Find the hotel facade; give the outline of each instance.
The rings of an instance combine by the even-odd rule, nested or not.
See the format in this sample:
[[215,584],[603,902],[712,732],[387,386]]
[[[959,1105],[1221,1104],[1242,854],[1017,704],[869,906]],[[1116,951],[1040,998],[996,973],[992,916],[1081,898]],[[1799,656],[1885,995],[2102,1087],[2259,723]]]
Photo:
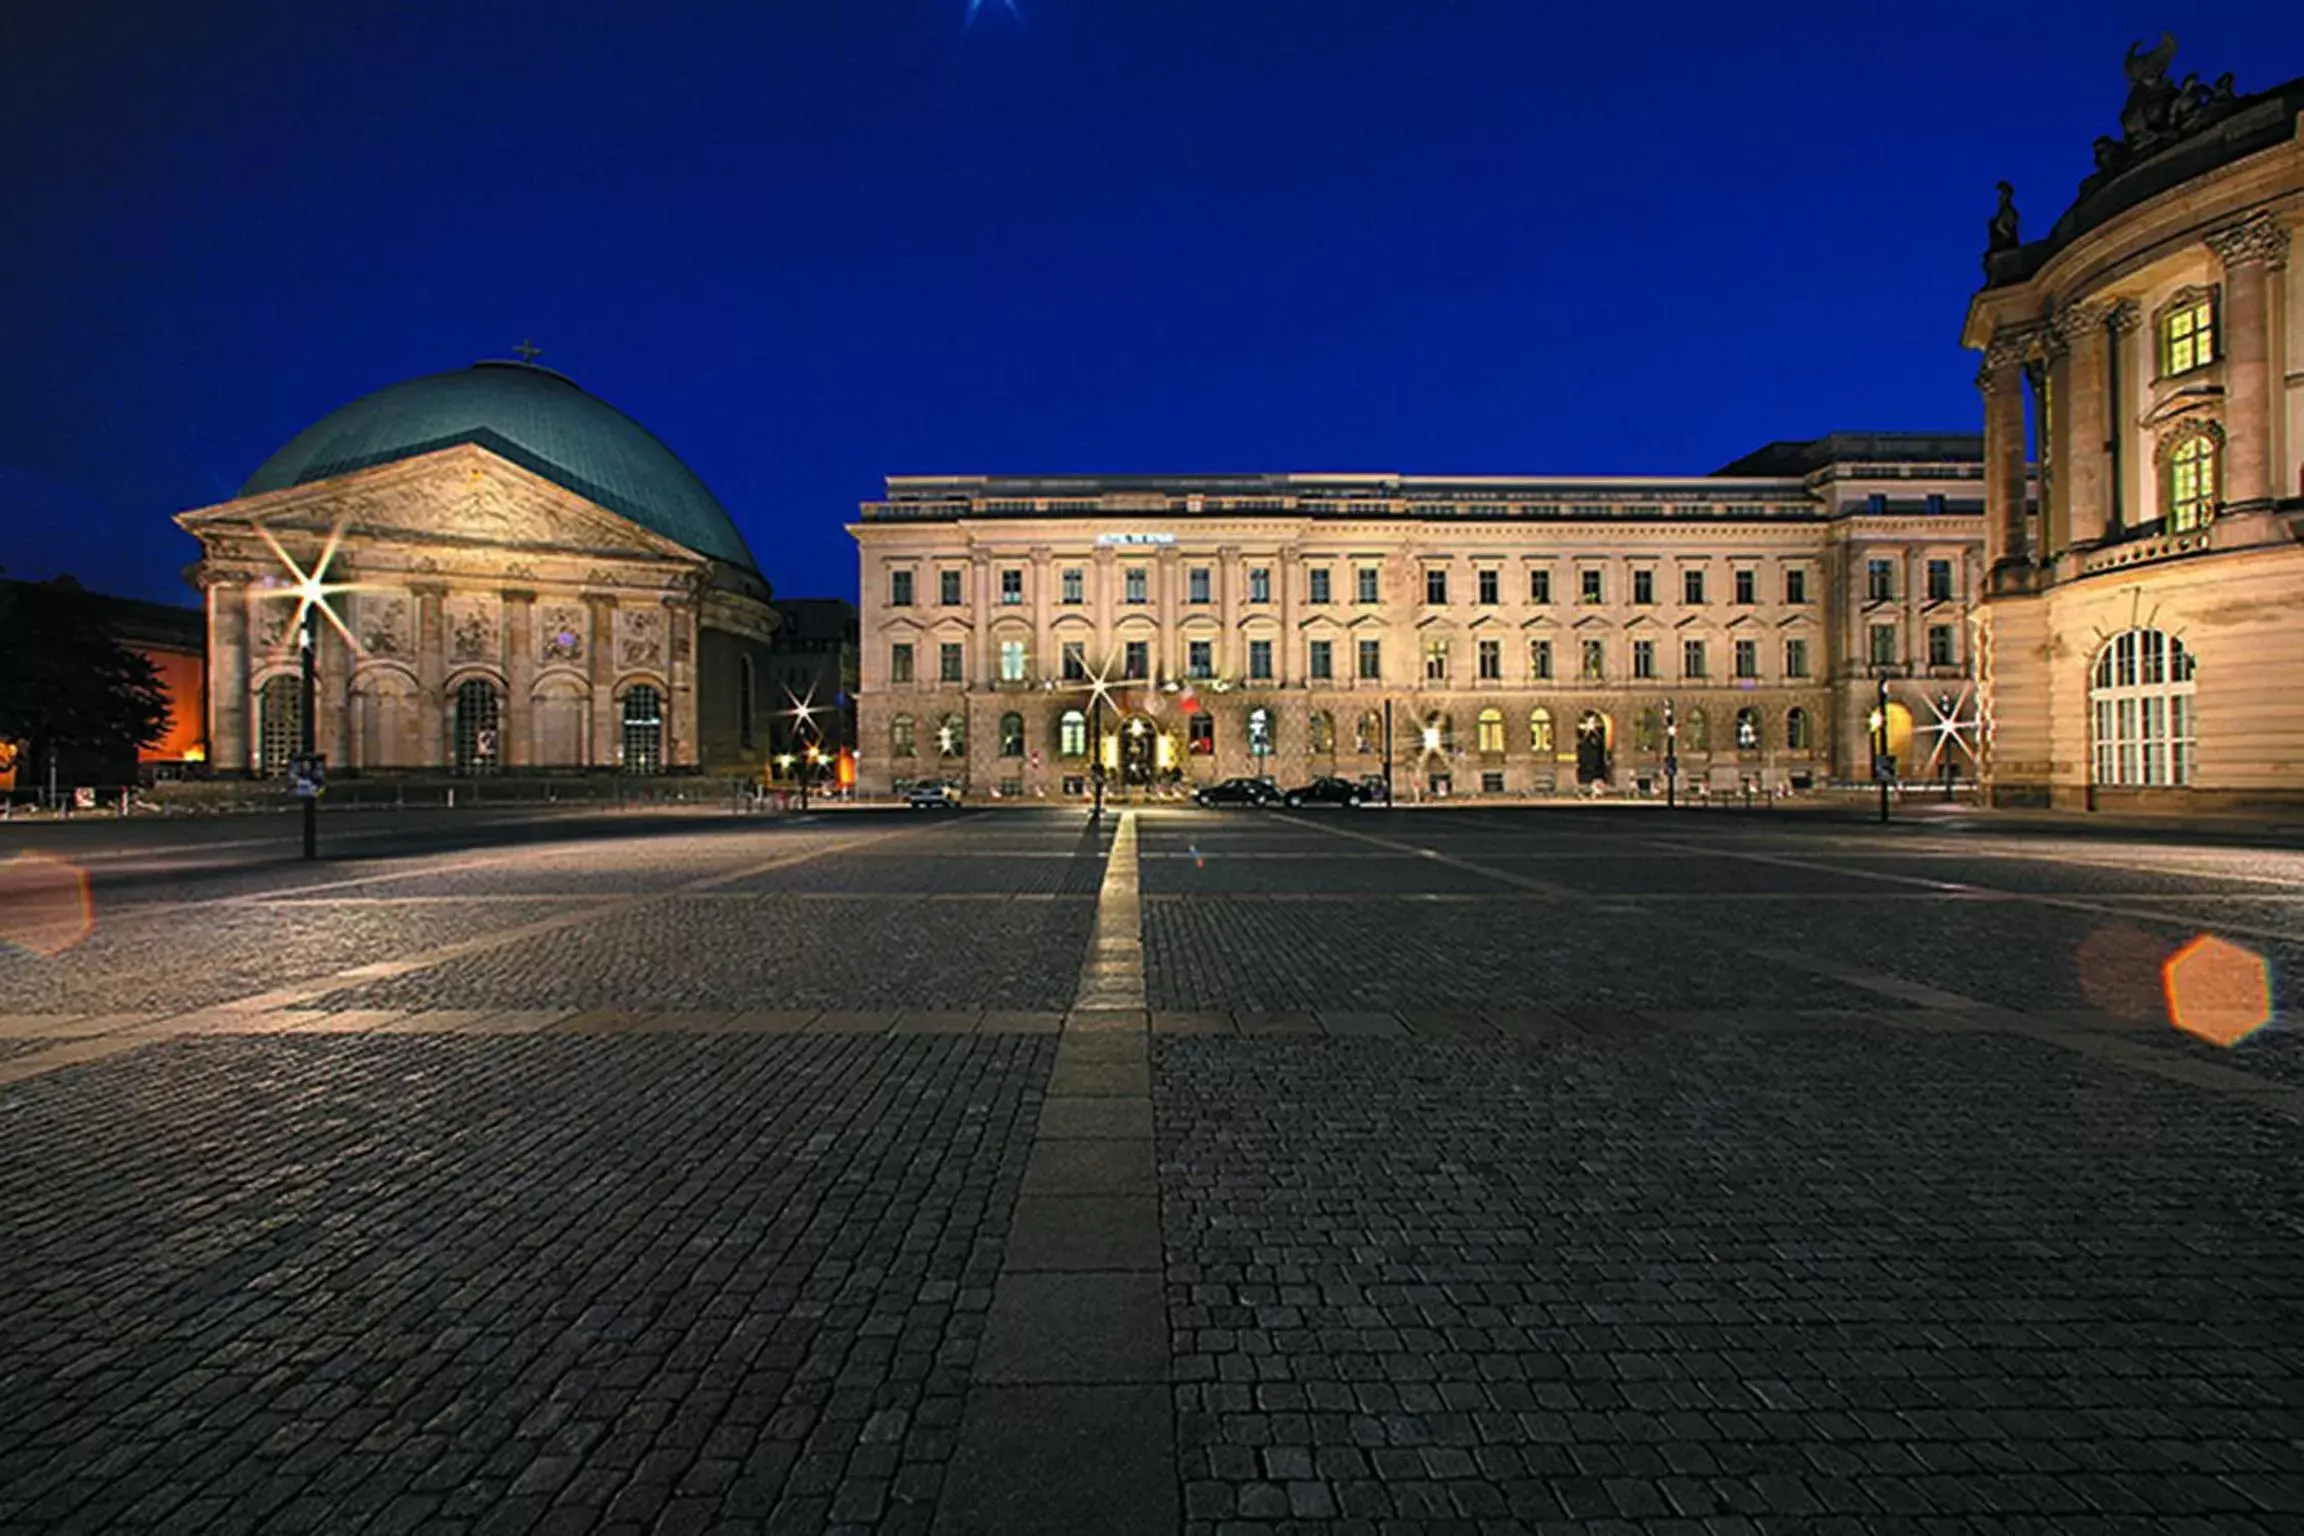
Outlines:
[[941,778],[977,797],[1055,798],[1088,794],[1100,758],[1111,793],[1153,794],[1238,775],[1278,780],[1391,775],[1399,797],[1661,792],[1669,756],[1683,792],[1790,792],[1872,777],[1883,755],[1904,782],[1974,781],[1973,605],[1985,578],[1981,442],[1959,435],[1839,434],[1766,447],[1707,477],[1424,477],[1378,474],[894,477],[857,520],[863,643],[858,727],[859,787],[869,795]]

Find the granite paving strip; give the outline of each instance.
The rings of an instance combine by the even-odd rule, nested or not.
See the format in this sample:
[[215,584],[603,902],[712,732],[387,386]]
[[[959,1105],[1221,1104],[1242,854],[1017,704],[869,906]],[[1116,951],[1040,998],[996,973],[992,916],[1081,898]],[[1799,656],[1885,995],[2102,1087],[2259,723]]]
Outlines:
[[934,1529],[952,1536],[995,1531],[1023,1536],[1072,1536],[1089,1531],[1172,1536],[1180,1519],[1159,1207],[1150,1094],[1151,1015],[1144,1005],[1134,813],[1127,813],[1116,832],[1101,890],[1094,938],[1083,963],[1077,1005],[1064,1019],[1030,1157],[1015,1206],[1008,1249],[974,1365],[973,1383]]

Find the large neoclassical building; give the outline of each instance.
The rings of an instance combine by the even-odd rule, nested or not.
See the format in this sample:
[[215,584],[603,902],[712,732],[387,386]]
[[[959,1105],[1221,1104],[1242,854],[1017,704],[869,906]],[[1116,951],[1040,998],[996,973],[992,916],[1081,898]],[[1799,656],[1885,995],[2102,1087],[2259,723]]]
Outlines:
[[1975,437],[1844,433],[1771,445],[1708,476],[1430,478],[1385,474],[1202,476],[893,477],[852,527],[861,560],[860,784],[868,793],[941,777],[988,796],[1084,794],[1097,756],[1121,789],[1227,778],[1392,775],[1401,794],[1551,794],[1660,785],[1669,740],[1676,740],[1681,782],[1725,790],[1789,789],[1872,777],[1876,742],[1869,718],[1886,691],[1886,751],[1907,781],[1973,775],[1971,606],[1981,584],[1983,486]]
[[523,363],[490,362],[392,385],[333,411],[280,448],[230,500],[177,518],[204,546],[194,577],[205,594],[208,621],[210,765],[219,774],[280,775],[297,749],[302,718],[295,573],[325,565],[335,619],[319,626],[314,742],[334,773],[755,770],[765,749],[771,589],[727,514],[693,473],[645,429],[555,372]]
[[2130,49],[2120,135],[2096,140],[2096,167],[2043,238],[2021,240],[2011,189],[2004,185],[1963,339],[1981,352],[1989,578],[1982,670],[1992,731],[1986,771],[1996,801],[2081,807],[2304,802],[2304,303],[2304,263],[2289,259],[2304,215],[2304,79],[2241,96],[2228,74],[2209,84],[2168,78],[2174,39]]

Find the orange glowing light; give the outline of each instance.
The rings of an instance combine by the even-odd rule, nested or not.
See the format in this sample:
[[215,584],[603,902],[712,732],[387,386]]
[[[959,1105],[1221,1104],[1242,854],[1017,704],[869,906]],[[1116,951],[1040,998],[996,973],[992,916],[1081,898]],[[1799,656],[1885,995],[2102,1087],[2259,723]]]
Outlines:
[[86,872],[72,863],[45,854],[24,853],[0,864],[0,942],[50,958],[81,942],[94,927],[93,904]]
[[2177,1027],[2220,1046],[2231,1047],[2270,1021],[2273,1007],[2269,966],[2255,951],[2205,933],[2185,945],[2164,964],[2163,975],[2170,1020]]

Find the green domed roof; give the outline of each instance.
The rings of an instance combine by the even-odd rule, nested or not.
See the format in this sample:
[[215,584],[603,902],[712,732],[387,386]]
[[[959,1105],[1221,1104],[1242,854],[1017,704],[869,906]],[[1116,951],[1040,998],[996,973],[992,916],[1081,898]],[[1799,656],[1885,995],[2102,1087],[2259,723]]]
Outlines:
[[325,416],[274,453],[240,488],[242,497],[283,489],[466,443],[476,444],[692,550],[756,573],[752,554],[725,511],[693,472],[643,427],[552,371],[513,362],[482,362],[469,368],[413,379],[369,394]]

